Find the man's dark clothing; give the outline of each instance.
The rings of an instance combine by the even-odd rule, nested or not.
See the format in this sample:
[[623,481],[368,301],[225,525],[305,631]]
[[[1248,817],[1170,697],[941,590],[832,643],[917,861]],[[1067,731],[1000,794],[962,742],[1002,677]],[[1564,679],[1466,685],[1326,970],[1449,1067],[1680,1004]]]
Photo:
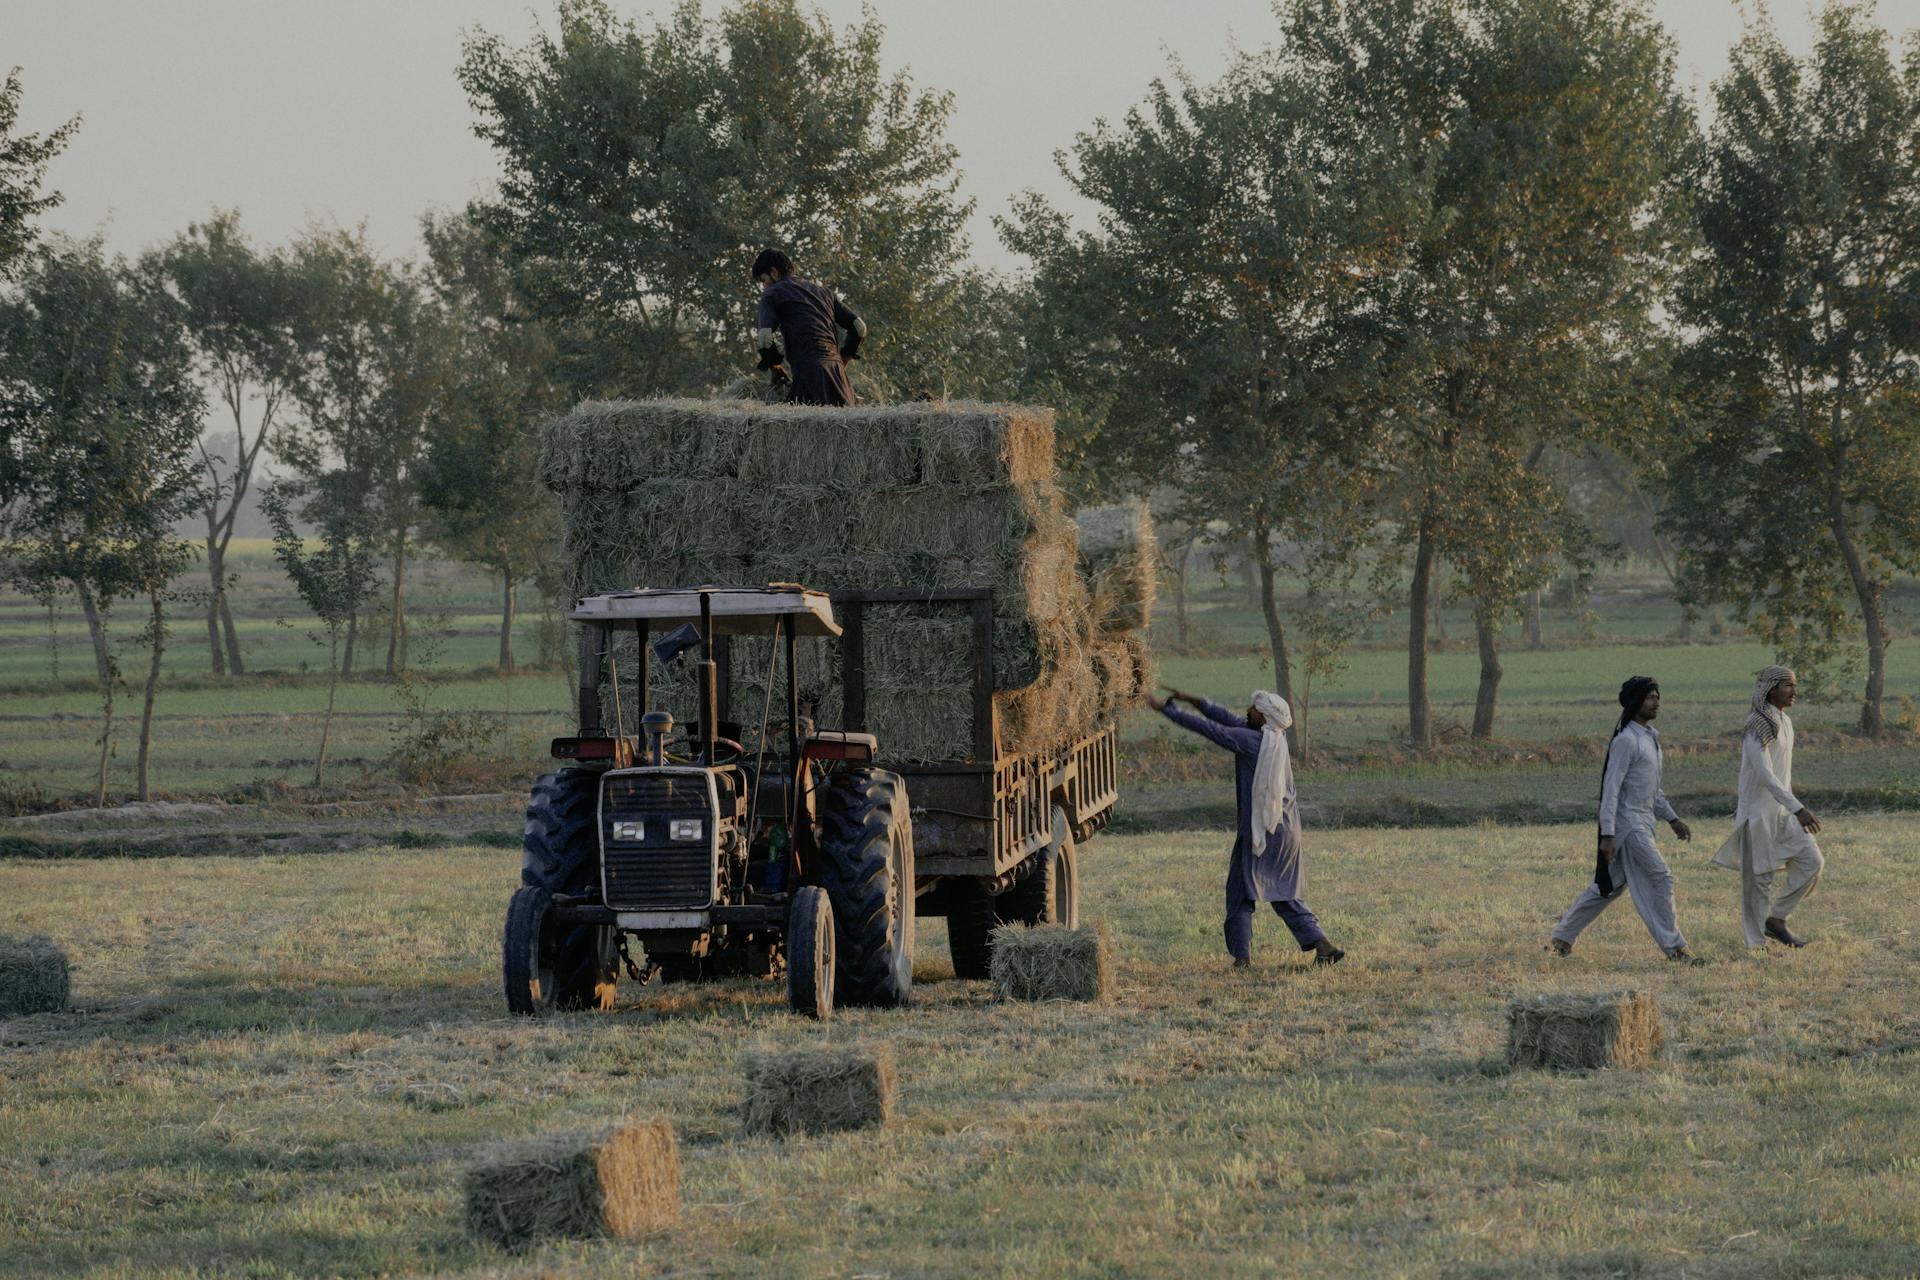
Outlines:
[[758,328],[779,330],[792,381],[791,402],[833,406],[851,406],[855,399],[840,352],[837,329],[856,330],[860,318],[836,298],[832,291],[817,283],[790,276],[773,283],[762,292],[759,308]]

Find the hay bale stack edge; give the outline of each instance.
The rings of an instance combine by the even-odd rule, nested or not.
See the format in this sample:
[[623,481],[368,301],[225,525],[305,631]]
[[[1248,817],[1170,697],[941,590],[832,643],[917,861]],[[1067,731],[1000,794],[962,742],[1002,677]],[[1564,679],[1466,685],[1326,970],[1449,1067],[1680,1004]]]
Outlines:
[[21,938],[0,935],[0,1018],[44,1012],[63,1012],[70,1004],[70,976],[67,955],[55,942],[42,934]]
[[1650,992],[1622,991],[1600,995],[1535,995],[1514,998],[1509,1007],[1508,1064],[1553,1070],[1645,1067],[1655,1061],[1665,1037],[1657,1001]]
[[[994,679],[1002,743],[1011,751],[1043,751],[1077,740],[1137,692],[1141,664],[1124,622],[1151,607],[1151,568],[1140,574],[1144,510],[1116,517],[1108,573],[1116,602],[1097,604],[1082,571],[1078,529],[1056,481],[1052,412],[1039,407],[958,403],[824,409],[734,401],[664,400],[587,403],[548,424],[538,476],[563,507],[563,553],[575,595],[649,587],[794,581],[821,590],[986,587],[994,592]],[[865,618],[867,721],[889,759],[905,762],[965,759],[971,750],[971,607],[963,603],[869,605]],[[802,644],[800,690],[821,724],[841,723],[840,671],[832,641]],[[734,645],[729,715],[756,721],[765,694],[766,642],[744,638]],[[614,658],[630,670],[632,638],[614,637]],[[690,674],[664,676],[660,693],[671,699]],[[1103,629],[1099,608],[1116,614]]]
[[650,1120],[502,1145],[485,1153],[466,1175],[466,1221],[473,1232],[511,1249],[551,1238],[611,1236],[630,1239],[670,1227],[678,1218],[680,1165],[674,1131],[665,1120]]
[[882,1126],[892,1122],[897,1102],[897,1077],[891,1051],[883,1046],[876,1049],[810,1049],[750,1052],[742,1059],[747,1093],[743,1125],[749,1134],[781,1137],[804,1133],[822,1133]]
[[996,999],[1010,1001],[1063,1000],[1101,1002],[1110,998],[1112,988],[1111,940],[1104,926],[1067,927],[1063,925],[1003,926],[994,931],[990,975]]

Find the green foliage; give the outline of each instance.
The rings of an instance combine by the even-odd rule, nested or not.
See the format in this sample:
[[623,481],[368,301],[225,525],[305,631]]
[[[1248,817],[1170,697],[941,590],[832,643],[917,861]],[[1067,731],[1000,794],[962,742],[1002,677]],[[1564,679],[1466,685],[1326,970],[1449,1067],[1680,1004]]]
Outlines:
[[43,135],[16,133],[20,102],[23,91],[19,67],[14,67],[0,84],[0,280],[10,275],[33,241],[33,218],[61,202],[58,192],[41,193],[40,188],[47,164],[62,151],[79,124],[78,117]]
[[557,509],[550,496],[533,481],[540,449],[538,427],[564,407],[564,392],[553,376],[554,351],[543,327],[532,319],[506,268],[499,243],[471,215],[427,219],[425,231],[430,261],[429,284],[448,317],[448,373],[430,413],[420,488],[430,537],[453,556],[501,574],[510,597],[517,583],[542,569],[554,556],[558,534]]
[[97,240],[56,240],[30,253],[16,294],[0,300],[0,478],[0,572],[7,583],[44,603],[67,589],[89,592],[101,604],[162,589],[190,555],[171,527],[197,498],[197,477],[190,459],[203,404],[177,312],[153,282],[106,255]]
[[1754,25],[1733,52],[1729,74],[1715,86],[1717,111],[1696,185],[1702,252],[1687,276],[1682,313],[1698,334],[1687,356],[1698,432],[1673,470],[1667,524],[1690,555],[1684,587],[1689,601],[1730,603],[1741,620],[1803,665],[1820,666],[1863,640],[1868,662],[1860,725],[1869,734],[1882,730],[1885,651],[1890,638],[1884,598],[1895,573],[1920,568],[1920,297],[1912,283],[1920,273],[1920,46],[1897,65],[1887,36],[1859,6],[1833,3],[1820,14],[1815,48],[1805,61],[1795,59],[1766,24]]
[[886,75],[881,66],[882,25],[870,13],[841,33],[791,0],[740,0],[707,19],[697,0],[681,0],[654,24],[629,23],[598,0],[561,0],[557,33],[543,33],[521,50],[483,33],[467,41],[459,76],[481,117],[475,131],[497,149],[504,171],[499,193],[483,214],[510,249],[522,285],[554,337],[564,378],[578,396],[639,396],[714,387],[749,367],[755,301],[747,269],[761,246],[783,246],[805,274],[834,286],[873,326],[864,358],[903,394],[938,393],[959,366],[941,353],[964,320],[969,289],[961,228],[971,208],[958,198],[954,149],[943,139],[951,97],[916,90],[905,73]]

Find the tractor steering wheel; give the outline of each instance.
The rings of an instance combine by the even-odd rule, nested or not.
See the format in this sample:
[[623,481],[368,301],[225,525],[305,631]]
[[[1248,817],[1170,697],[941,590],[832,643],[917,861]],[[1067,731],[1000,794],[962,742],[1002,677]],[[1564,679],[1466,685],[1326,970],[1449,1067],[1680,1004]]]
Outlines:
[[744,758],[746,753],[743,745],[736,740],[724,737],[715,737],[714,742],[716,758],[705,762],[710,767],[716,765],[738,765]]

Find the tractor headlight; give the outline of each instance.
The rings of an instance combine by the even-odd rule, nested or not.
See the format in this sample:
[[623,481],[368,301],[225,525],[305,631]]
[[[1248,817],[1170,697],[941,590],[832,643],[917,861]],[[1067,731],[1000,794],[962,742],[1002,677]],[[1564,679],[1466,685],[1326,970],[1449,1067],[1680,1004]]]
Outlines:
[[696,842],[704,839],[704,827],[703,820],[698,818],[688,818],[684,819],[671,819],[669,830],[669,839],[675,842]]
[[643,840],[644,834],[644,825],[640,822],[616,822],[613,826],[613,838],[618,841],[633,842],[639,842]]

